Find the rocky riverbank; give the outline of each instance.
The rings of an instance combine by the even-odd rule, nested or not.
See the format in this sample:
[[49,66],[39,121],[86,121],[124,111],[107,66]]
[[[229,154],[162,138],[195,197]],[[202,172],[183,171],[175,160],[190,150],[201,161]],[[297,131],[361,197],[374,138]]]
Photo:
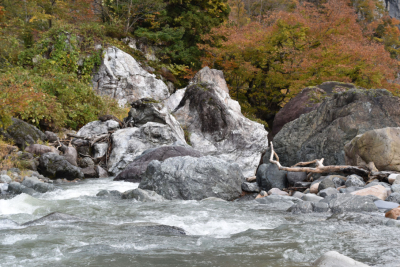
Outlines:
[[[270,161],[270,151],[268,147],[268,134],[263,126],[244,117],[237,102],[231,99],[222,72],[205,68],[195,75],[188,87],[169,93],[167,86],[141,68],[134,59],[116,48],[107,51],[112,63],[104,62],[96,78],[97,90],[100,94],[115,95],[113,91],[118,90],[117,98],[122,104],[128,101],[132,107],[123,122],[110,115],[106,115],[84,126],[77,132],[67,131],[57,134],[48,131],[44,133],[35,127],[18,119],[13,119],[13,125],[1,132],[4,137],[14,142],[16,146],[8,148],[5,158],[19,160],[26,170],[11,168],[0,173],[0,201],[9,201],[30,196],[29,201],[60,193],[70,185],[85,186],[85,179],[96,178],[100,181],[112,176],[116,183],[130,182],[135,187],[124,190],[102,188],[91,194],[91,201],[112,204],[129,201],[133,204],[156,205],[184,205],[185,201],[197,203],[226,203],[222,205],[245,205],[250,209],[257,209],[261,206],[287,216],[321,216],[330,220],[358,224],[362,223],[371,227],[400,227],[400,163],[398,154],[400,150],[400,110],[400,100],[385,90],[370,90],[358,89],[348,84],[326,83],[314,90],[306,89],[282,109],[283,114],[279,115],[273,144],[282,164],[289,166],[301,161],[310,161],[324,157],[327,165],[347,165],[357,166],[361,172],[357,173],[334,172],[320,173],[283,170]],[[332,262],[343,260],[347,264],[353,261],[341,255],[329,252],[316,262],[317,266],[333,266]],[[298,104],[316,91],[327,96],[322,101],[308,109]],[[53,214],[38,221],[70,221],[71,217],[58,214]],[[129,84],[137,82],[134,78],[135,74],[144,76],[139,85],[132,88]],[[116,74],[127,79],[127,83],[114,79]],[[127,61],[133,67],[124,70]],[[353,266],[363,266],[360,262]],[[290,111],[291,102],[295,103]]]

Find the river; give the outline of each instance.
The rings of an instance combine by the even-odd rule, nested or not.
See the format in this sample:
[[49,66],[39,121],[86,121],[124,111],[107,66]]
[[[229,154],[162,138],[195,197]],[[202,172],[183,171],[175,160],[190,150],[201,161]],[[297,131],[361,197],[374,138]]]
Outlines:
[[[144,203],[127,200],[95,197],[101,189],[125,191],[136,188],[138,184],[122,182],[115,182],[110,178],[102,179],[87,179],[79,183],[72,183],[60,185],[57,191],[31,196],[22,194],[8,200],[0,200],[0,266],[171,266],[272,266],[308,266],[326,251],[335,250],[354,259],[373,266],[400,266],[400,228],[391,227],[369,223],[357,223],[350,220],[336,219],[329,214],[317,214],[295,215],[253,202],[191,201],[170,201],[155,203]],[[84,219],[84,221],[66,222],[58,221],[40,225],[26,226],[15,225],[10,220],[21,224],[41,217],[55,211],[70,214]],[[141,231],[140,225],[161,224],[183,228],[187,235],[160,231]]]

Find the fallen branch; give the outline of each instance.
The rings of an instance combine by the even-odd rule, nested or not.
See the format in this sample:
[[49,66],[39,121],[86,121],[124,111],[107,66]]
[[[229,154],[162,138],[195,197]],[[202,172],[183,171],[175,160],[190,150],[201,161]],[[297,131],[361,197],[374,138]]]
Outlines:
[[[319,173],[342,172],[344,173],[357,174],[364,177],[369,177],[370,171],[364,169],[359,167],[346,165],[338,165],[324,166],[323,163],[324,159],[323,158],[319,160],[318,159],[308,162],[302,162],[298,163],[292,167],[285,167],[280,164],[279,159],[274,149],[271,141],[271,151],[270,162],[277,165],[280,170],[288,171],[293,172],[298,172]],[[312,164],[310,163],[314,163],[318,166],[314,167],[296,167],[302,164],[302,166]],[[274,161],[274,155],[278,159]]]
[[90,143],[90,146],[92,146],[97,142],[104,138],[105,138],[109,136],[108,134],[104,134],[102,135],[93,137],[93,139]]

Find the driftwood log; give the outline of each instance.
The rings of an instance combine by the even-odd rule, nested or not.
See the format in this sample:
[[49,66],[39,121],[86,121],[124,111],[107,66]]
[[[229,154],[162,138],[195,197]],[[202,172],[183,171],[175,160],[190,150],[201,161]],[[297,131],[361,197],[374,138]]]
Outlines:
[[[315,173],[330,173],[335,172],[342,173],[348,175],[352,174],[356,174],[364,178],[365,182],[369,182],[374,179],[378,179],[380,181],[388,182],[388,178],[390,174],[398,173],[399,172],[385,171],[377,171],[373,163],[369,165],[372,165],[371,169],[356,166],[344,165],[336,165],[324,166],[323,164],[324,158],[306,162],[300,162],[291,167],[286,167],[281,165],[279,161],[279,157],[275,151],[274,152],[273,143],[270,143],[271,153],[270,158],[270,162],[277,165],[280,170],[292,172],[305,172],[310,174]],[[299,167],[302,166],[306,166],[311,164],[315,164],[315,167]]]

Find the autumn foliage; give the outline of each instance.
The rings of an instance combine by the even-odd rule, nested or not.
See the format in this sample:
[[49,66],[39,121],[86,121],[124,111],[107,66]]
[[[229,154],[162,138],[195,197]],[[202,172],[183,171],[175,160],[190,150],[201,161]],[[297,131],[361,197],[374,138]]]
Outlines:
[[[391,81],[395,79],[398,69],[398,64],[395,58],[398,50],[390,51],[394,43],[399,41],[399,29],[395,27],[396,21],[383,17],[371,23],[360,23],[360,17],[348,0],[332,0],[318,6],[307,3],[301,3],[292,11],[280,10],[271,14],[260,22],[254,21],[243,26],[227,24],[214,30],[211,34],[203,37],[209,43],[200,47],[206,53],[202,60],[203,64],[219,69],[223,69],[231,90],[231,95],[241,103],[244,112],[251,113],[268,122],[272,121],[275,114],[287,100],[305,87],[319,84],[326,81],[350,82],[365,88],[385,88],[397,93],[399,86]],[[378,26],[382,32],[381,36],[377,38],[377,30]],[[389,51],[385,50],[385,42],[391,44],[387,46]]]

